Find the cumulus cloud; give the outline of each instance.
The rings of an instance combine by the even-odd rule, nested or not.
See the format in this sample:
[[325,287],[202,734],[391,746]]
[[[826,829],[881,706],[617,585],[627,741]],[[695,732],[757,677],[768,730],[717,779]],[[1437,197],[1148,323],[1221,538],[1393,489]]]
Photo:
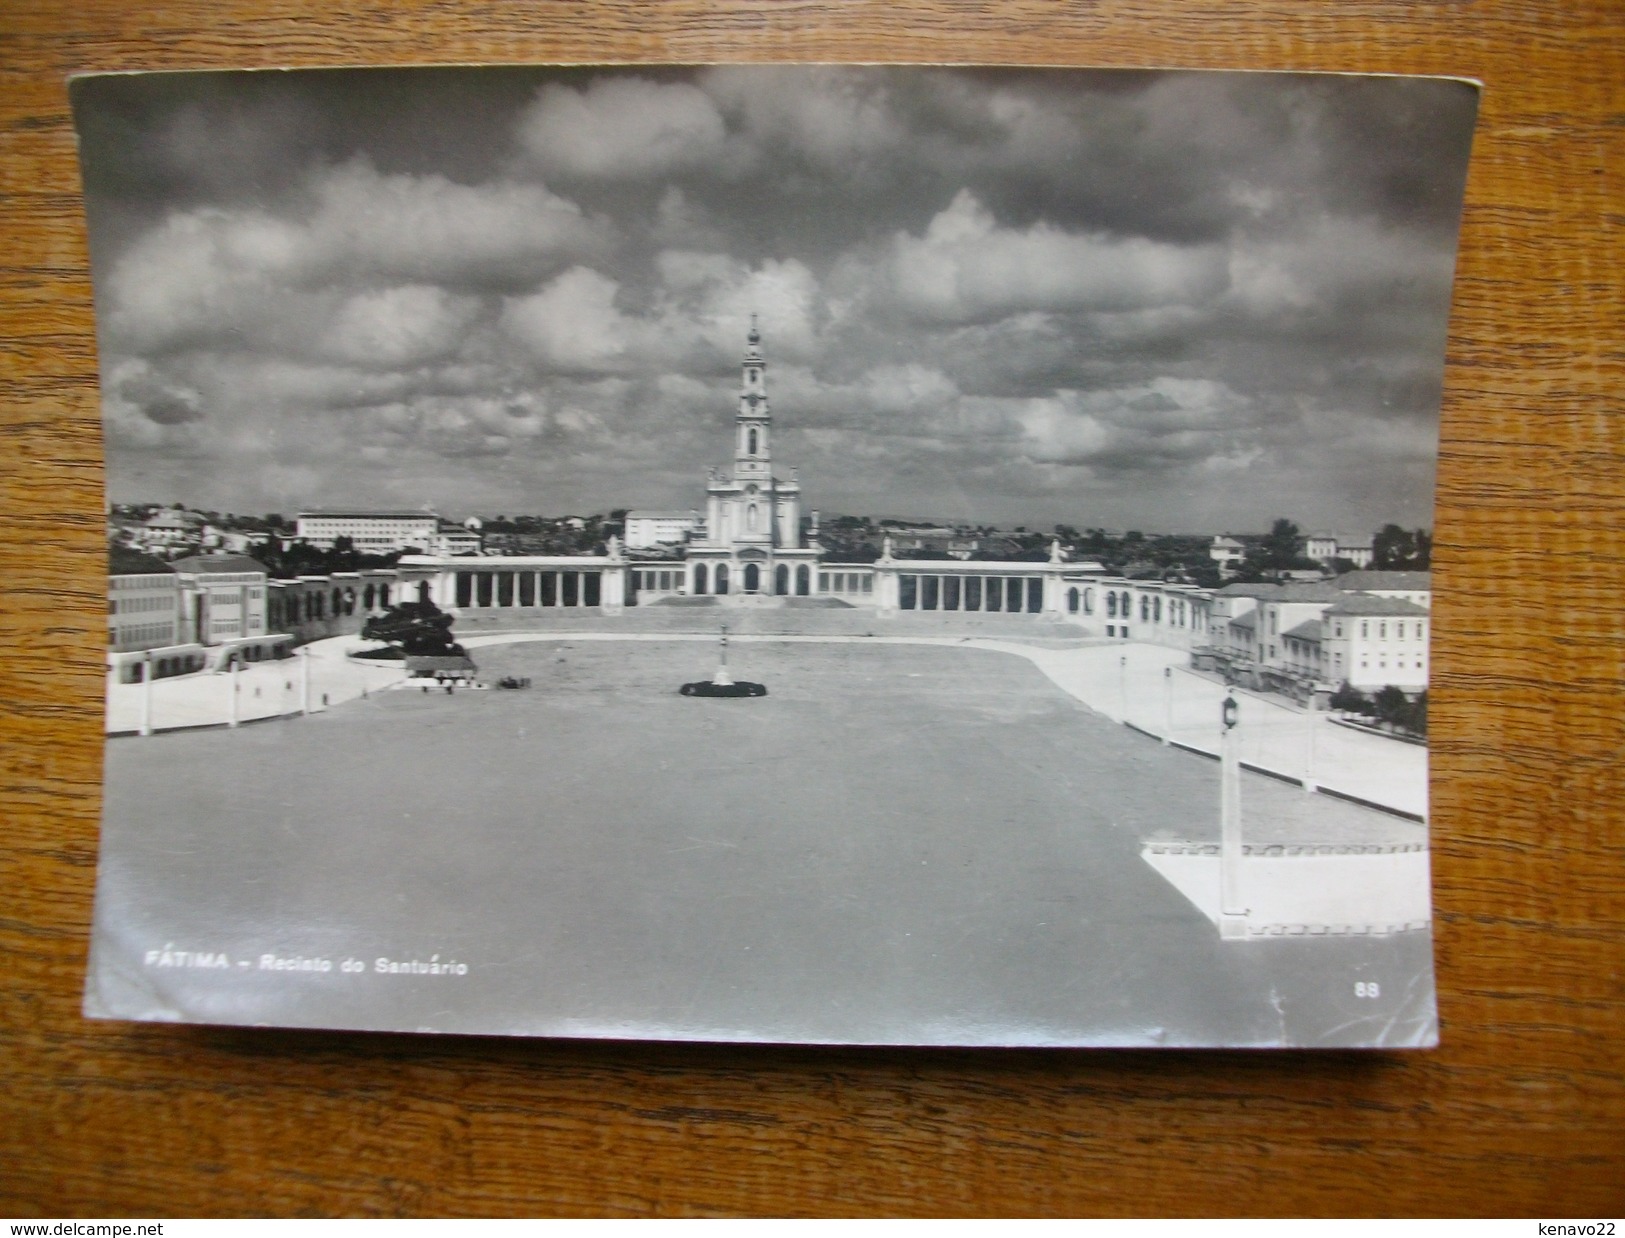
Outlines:
[[382,175],[364,161],[354,161],[317,178],[314,187],[315,208],[308,225],[307,272],[313,276],[337,267],[376,277],[468,284],[531,278],[572,258],[594,253],[610,241],[607,226],[586,217],[579,206],[537,184],[501,181],[464,186],[439,175]]
[[597,370],[612,366],[625,350],[629,329],[614,305],[618,283],[587,267],[573,267],[531,296],[508,299],[502,311],[501,323],[510,336],[524,345],[540,362],[566,371]]
[[871,72],[835,66],[798,67],[780,75],[766,75],[745,66],[710,69],[700,79],[705,90],[734,122],[740,142],[748,144],[753,158],[776,149],[798,155],[823,168],[835,168],[855,158],[896,151],[907,126],[894,110],[888,80]]
[[529,394],[507,396],[472,396],[458,397],[418,395],[409,400],[361,410],[360,422],[351,435],[372,445],[422,449],[450,458],[506,456],[524,441],[537,439],[549,431],[550,421],[544,401]]
[[914,314],[947,323],[983,320],[1028,311],[1119,311],[1204,302],[1222,291],[1226,282],[1225,254],[1215,246],[1180,247],[1139,238],[1119,239],[1097,234],[1071,234],[1041,223],[1025,230],[1000,228],[991,212],[968,190],[961,190],[947,207],[932,219],[922,238],[900,233],[895,239],[886,273],[892,297]]
[[649,177],[695,166],[718,155],[724,139],[724,122],[706,93],[687,83],[662,84],[639,77],[599,76],[581,90],[560,83],[544,86],[518,120],[517,131],[522,150],[545,172],[587,178]]
[[454,355],[481,308],[475,298],[456,296],[441,288],[424,285],[406,285],[362,292],[350,297],[338,310],[325,341],[325,349],[333,358],[359,365],[384,368],[419,365]]
[[[477,288],[482,285],[511,286],[565,266],[573,257],[603,248],[608,232],[576,206],[539,186],[500,182],[479,187],[457,185],[439,176],[382,175],[362,160],[312,176],[303,204],[278,215],[256,208],[203,208],[171,214],[125,250],[103,282],[105,327],[114,343],[143,352],[207,342],[263,350],[309,350],[324,341],[326,321],[333,313],[366,313],[343,294],[346,287],[376,282]],[[421,314],[433,294],[426,291],[396,295],[399,309]]]

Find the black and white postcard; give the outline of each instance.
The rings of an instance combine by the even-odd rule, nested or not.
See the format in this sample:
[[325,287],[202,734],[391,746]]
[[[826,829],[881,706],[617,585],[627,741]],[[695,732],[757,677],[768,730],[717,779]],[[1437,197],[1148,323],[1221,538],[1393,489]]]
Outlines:
[[1429,879],[1427,706],[1433,492],[1452,275],[1478,89],[1463,80],[1329,75],[843,66],[608,66],[94,75],[71,83],[86,191],[106,433],[108,573],[106,798],[85,1011],[102,1019],[563,1037],[965,1046],[1427,1046],[1437,1042]]

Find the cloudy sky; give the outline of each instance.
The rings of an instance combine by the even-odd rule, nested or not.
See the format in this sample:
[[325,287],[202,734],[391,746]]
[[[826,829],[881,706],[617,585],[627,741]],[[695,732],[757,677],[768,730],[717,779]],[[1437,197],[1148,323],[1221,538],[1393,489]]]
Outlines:
[[433,506],[452,515],[698,506],[706,466],[729,460],[739,361],[751,312],[761,316],[779,463],[798,466],[807,505],[828,512],[1167,530],[1255,529],[1284,514],[1307,526],[1360,530],[1388,520],[1429,525],[1450,278],[1476,93],[1462,83],[1392,78],[924,69],[633,67],[105,76],[75,82],[96,289],[110,496],[251,512],[323,506]]

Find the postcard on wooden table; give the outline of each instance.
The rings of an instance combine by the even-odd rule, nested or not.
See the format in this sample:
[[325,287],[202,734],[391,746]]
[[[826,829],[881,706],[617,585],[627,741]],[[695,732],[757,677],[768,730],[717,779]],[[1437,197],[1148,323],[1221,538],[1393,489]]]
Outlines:
[[113,74],[74,79],[97,312],[107,465],[108,605],[106,795],[85,1010],[94,1018],[555,1037],[964,1046],[1423,1046],[1436,1043],[1426,782],[1431,528],[1447,319],[1477,87],[1462,80],[1334,75],[927,67],[635,66]]

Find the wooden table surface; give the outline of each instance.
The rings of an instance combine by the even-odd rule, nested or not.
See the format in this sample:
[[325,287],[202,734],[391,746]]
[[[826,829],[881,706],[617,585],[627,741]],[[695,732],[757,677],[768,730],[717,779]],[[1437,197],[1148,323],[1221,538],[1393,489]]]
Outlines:
[[[4,810],[0,853],[0,1212],[43,1217],[154,1214],[1602,1214],[1625,1212],[1625,1029],[1622,1025],[1621,591],[1625,354],[1619,237],[1625,96],[1621,6],[1583,3],[1019,2],[430,3],[425,0],[159,0],[149,4],[3,0],[0,15],[0,505],[6,675],[0,690]],[[1449,346],[1435,568],[1433,839],[1443,1047],[1433,1053],[947,1052],[499,1041],[93,1024],[78,1015],[97,847],[105,572],[94,338],[79,187],[63,77],[78,70],[389,63],[720,59],[962,61],[1372,71],[1469,75],[1485,82]]]

